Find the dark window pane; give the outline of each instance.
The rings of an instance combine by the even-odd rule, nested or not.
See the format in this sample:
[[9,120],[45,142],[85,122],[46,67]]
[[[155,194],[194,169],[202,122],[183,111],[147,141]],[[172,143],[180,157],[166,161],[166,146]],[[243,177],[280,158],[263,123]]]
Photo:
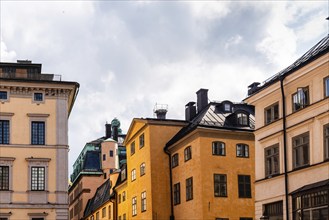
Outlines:
[[34,122],[33,120],[32,125],[31,142],[32,144],[37,145],[44,145],[45,143],[45,122],[35,121]]
[[0,190],[9,190],[9,166],[0,166]]
[[10,129],[9,124],[9,120],[0,120],[0,144],[9,144]]

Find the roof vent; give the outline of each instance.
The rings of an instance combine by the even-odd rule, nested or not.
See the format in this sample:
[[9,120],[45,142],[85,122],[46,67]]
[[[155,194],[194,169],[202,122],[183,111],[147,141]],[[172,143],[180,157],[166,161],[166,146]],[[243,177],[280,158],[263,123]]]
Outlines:
[[156,103],[153,112],[154,110],[155,116],[156,114],[157,119],[166,119],[166,114],[168,110],[168,105],[166,104],[158,104]]
[[252,95],[259,87],[257,87],[261,84],[259,82],[256,82],[252,83],[252,84],[248,86],[248,95]]
[[22,64],[30,64],[33,62],[30,60],[17,60],[17,63]]

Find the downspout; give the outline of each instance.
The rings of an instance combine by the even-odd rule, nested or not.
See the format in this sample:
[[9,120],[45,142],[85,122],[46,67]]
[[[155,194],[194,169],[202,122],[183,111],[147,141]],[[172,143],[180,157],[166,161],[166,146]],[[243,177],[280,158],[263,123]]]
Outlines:
[[285,188],[285,194],[286,212],[286,220],[289,220],[289,203],[288,190],[288,186],[287,159],[287,145],[286,118],[286,109],[285,96],[283,84],[283,79],[284,81],[285,76],[281,76],[280,79],[280,84],[282,99],[282,104],[283,130],[283,140],[284,158],[284,170]]
[[170,220],[175,220],[174,213],[173,200],[173,196],[172,181],[172,177],[171,160],[171,154],[167,148],[167,146],[165,146],[164,151],[168,156],[169,166],[169,170],[170,174],[169,179],[170,177],[170,201],[171,211]]

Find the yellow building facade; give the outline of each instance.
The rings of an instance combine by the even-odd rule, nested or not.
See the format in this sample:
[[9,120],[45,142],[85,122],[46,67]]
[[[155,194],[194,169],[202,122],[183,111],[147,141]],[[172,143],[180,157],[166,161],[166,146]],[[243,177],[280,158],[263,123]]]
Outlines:
[[329,84],[329,34],[291,65],[262,84],[254,83],[249,87],[249,97],[244,101],[255,106],[256,113],[255,150],[256,159],[255,208],[256,219],[263,217],[264,219],[325,220],[329,218],[329,208],[328,204],[329,186]]
[[18,61],[18,63],[0,63],[0,181],[0,218],[12,220],[17,219],[68,219],[68,199],[67,195],[68,175],[68,118],[78,91],[79,83],[60,81],[59,75],[47,74],[41,74],[41,64],[33,64],[29,61]]
[[177,220],[192,219],[224,219],[249,220],[254,219],[254,137],[253,133],[254,123],[253,107],[242,103],[233,103],[229,101],[217,102],[212,102],[208,104],[208,99],[207,90],[202,89],[197,92],[199,105],[196,107],[192,101],[186,105],[186,119],[190,123],[180,130],[166,145],[166,151],[170,154],[172,179],[171,178],[172,190],[173,218]]
[[168,158],[163,149],[167,141],[171,139],[186,123],[184,121],[163,119],[133,119],[126,137],[124,144],[127,150],[127,180],[126,193],[127,200],[125,206],[126,208],[128,205],[127,219],[169,219],[171,214],[171,202],[169,176],[169,167]]

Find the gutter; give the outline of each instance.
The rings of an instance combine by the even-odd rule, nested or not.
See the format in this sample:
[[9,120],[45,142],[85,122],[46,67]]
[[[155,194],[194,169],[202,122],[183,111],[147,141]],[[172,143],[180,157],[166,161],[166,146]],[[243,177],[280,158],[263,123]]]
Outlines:
[[165,146],[164,148],[164,152],[168,155],[169,167],[170,176],[169,174],[170,182],[170,203],[171,209],[170,220],[175,220],[174,212],[173,201],[173,194],[172,177],[171,160],[171,154],[169,150],[168,151],[168,146]]
[[287,140],[286,121],[286,111],[285,96],[283,84],[283,80],[285,79],[285,75],[280,77],[280,84],[282,99],[282,110],[283,118],[282,116],[283,122],[283,140],[284,158],[284,174],[285,186],[285,190],[286,216],[286,220],[289,220],[289,200],[288,195],[289,197],[288,188],[288,180],[287,161]]

